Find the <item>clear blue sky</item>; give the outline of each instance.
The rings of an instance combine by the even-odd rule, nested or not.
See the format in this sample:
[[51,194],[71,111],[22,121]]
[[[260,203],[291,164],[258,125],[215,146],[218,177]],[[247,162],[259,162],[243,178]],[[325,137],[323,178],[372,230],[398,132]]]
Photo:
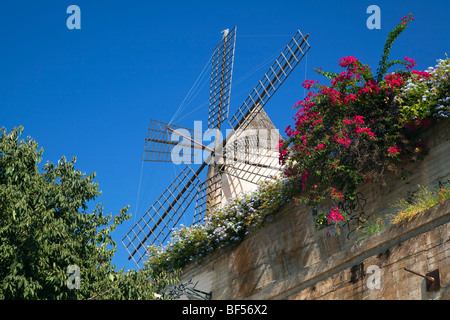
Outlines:
[[[302,83],[305,78],[321,80],[313,71],[314,66],[339,73],[338,59],[353,55],[376,70],[387,34],[403,16],[413,12],[415,19],[391,50],[391,58],[411,57],[418,61],[417,70],[426,69],[449,52],[449,0],[429,1],[282,1],[278,0],[238,1],[188,1],[72,0],[2,1],[0,12],[1,49],[0,54],[0,127],[5,126],[9,132],[15,126],[24,125],[24,136],[31,135],[44,149],[44,161],[57,162],[63,154],[68,158],[77,156],[77,168],[86,173],[96,172],[103,195],[94,203],[103,202],[106,212],[116,213],[128,203],[133,217],[113,234],[119,250],[114,261],[118,267],[136,268],[128,259],[120,241],[182,168],[171,164],[142,162],[145,135],[151,118],[167,122],[171,119],[197,78],[221,37],[221,30],[238,26],[233,81],[238,84],[232,87],[230,113],[237,109],[272,62],[271,60],[251,77],[239,81],[261,63],[281,50],[297,29],[310,34],[311,50],[294,72],[264,109],[282,133],[293,117],[292,106],[303,97]],[[184,114],[204,105],[182,121],[175,120],[175,124],[191,127],[194,120],[207,120],[209,79],[205,78],[206,84],[185,110]],[[370,30],[366,28],[367,8],[372,3],[381,8],[381,30]],[[66,8],[73,3],[81,8],[81,30],[68,30]],[[142,184],[138,189],[142,171]]]

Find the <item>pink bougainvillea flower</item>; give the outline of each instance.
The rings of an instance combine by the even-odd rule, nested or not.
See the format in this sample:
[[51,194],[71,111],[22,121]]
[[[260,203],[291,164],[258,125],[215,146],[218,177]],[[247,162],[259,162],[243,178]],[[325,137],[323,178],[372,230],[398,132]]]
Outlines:
[[323,143],[320,143],[317,145],[318,146],[313,149],[315,150],[320,149],[325,150],[326,148]]
[[314,84],[318,83],[318,81],[310,80],[305,80],[302,85],[305,89],[310,90],[310,89]]
[[352,121],[348,119],[344,119],[343,121],[342,119],[343,123],[348,124],[352,124]]
[[414,60],[408,57],[405,57],[404,59],[408,64],[406,66],[407,69],[413,69],[417,64],[418,63]]
[[371,138],[375,138],[376,136],[374,132],[372,132],[370,128],[365,127],[365,128],[358,127],[353,131],[358,134],[365,133],[371,137]]
[[339,60],[339,66],[346,68],[350,65],[354,64],[359,61],[359,60],[354,57],[345,57]]
[[305,170],[302,175],[301,178],[301,180],[306,181],[308,180],[308,176],[307,178],[309,172]]
[[354,123],[358,125],[365,124],[364,119],[364,117],[359,115],[355,115],[357,116],[354,116],[353,121],[356,122]]
[[395,155],[401,152],[401,148],[396,145],[393,147],[388,148],[388,153],[393,154],[391,155]]
[[351,102],[356,100],[357,98],[355,94],[351,94],[347,95],[344,99],[344,103],[347,104]]
[[417,75],[418,79],[423,79],[421,78],[427,79],[433,76],[429,73],[425,71],[420,71],[412,70],[411,73]]
[[[352,141],[344,137],[339,137],[339,135],[335,135],[334,138],[334,140],[338,143],[343,145],[348,148],[350,146],[351,142]],[[345,131],[344,134],[345,136]]]
[[427,128],[430,126],[431,122],[429,119],[417,119],[414,121],[410,122],[406,122],[404,123],[404,127],[409,129],[413,131],[420,128]]
[[[404,84],[404,82],[401,76],[397,74],[390,74],[385,77],[386,83],[390,88],[400,87],[400,86]],[[408,69],[408,66],[407,67]]]
[[345,197],[344,196],[341,192],[338,192],[336,188],[333,188],[330,194],[330,197],[335,200],[341,200]]
[[328,215],[327,216],[329,220],[328,221],[329,224],[334,223],[332,222],[336,223],[344,220],[344,218],[339,212],[339,211],[338,207],[332,207],[332,209]]

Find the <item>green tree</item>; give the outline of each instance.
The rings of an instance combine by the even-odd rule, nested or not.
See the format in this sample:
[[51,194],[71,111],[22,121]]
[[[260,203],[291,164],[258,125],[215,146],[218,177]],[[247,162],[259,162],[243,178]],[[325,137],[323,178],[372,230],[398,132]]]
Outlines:
[[[110,234],[123,222],[132,216],[127,213],[128,207],[123,208],[117,216],[103,214],[103,205],[97,205],[94,210],[88,213],[88,202],[97,198],[102,193],[98,189],[98,183],[94,182],[95,174],[86,175],[75,168],[76,157],[69,161],[63,156],[56,165],[47,161],[40,172],[38,165],[41,162],[43,151],[33,139],[19,140],[24,128],[20,127],[7,134],[3,127],[0,131],[0,299],[155,299],[155,293],[161,293],[165,286],[176,281],[176,274],[168,275],[164,273],[153,276],[151,269],[147,268],[125,272],[123,270],[116,271],[112,259],[117,247]],[[70,279],[79,275],[67,273],[69,266],[76,266],[80,271],[80,285],[78,289],[71,286]]]

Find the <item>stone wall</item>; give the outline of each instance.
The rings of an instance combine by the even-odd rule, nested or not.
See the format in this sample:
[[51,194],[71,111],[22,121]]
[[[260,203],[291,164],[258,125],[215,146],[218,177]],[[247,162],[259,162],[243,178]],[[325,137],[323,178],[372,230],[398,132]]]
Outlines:
[[[307,207],[288,206],[278,213],[272,221],[259,231],[251,235],[236,248],[223,254],[210,257],[201,264],[186,267],[181,282],[192,279],[197,289],[212,293],[212,299],[450,299],[450,200],[439,204],[420,214],[408,223],[389,225],[382,231],[358,241],[361,235],[360,227],[363,220],[379,218],[388,223],[399,199],[413,198],[419,184],[433,189],[450,182],[450,157],[449,122],[445,121],[426,133],[425,138],[431,150],[423,161],[415,163],[411,168],[412,174],[405,180],[388,179],[387,186],[367,184],[361,187],[358,206],[350,208],[340,204],[347,212],[351,219],[342,229],[343,233],[340,237],[327,237],[328,230],[317,231],[310,211]],[[439,269],[441,280],[441,289],[427,292],[425,279],[404,270],[404,267],[422,274]],[[324,208],[331,204],[324,203]]]

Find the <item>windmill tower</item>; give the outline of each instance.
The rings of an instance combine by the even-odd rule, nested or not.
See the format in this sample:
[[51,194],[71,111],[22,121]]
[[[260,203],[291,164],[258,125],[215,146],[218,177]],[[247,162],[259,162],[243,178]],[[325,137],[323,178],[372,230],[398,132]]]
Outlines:
[[[208,132],[215,132],[214,144],[210,146],[203,145],[201,131],[155,120],[150,120],[143,161],[174,162],[174,155],[178,155],[175,162],[180,161],[180,149],[185,167],[122,240],[124,246],[135,263],[140,267],[145,263],[148,246],[160,246],[164,244],[185,213],[196,199],[194,223],[201,221],[205,215],[231,197],[241,192],[255,188],[261,179],[267,179],[280,172],[277,153],[272,146],[279,141],[275,128],[263,108],[295,68],[311,47],[307,40],[309,35],[305,36],[298,30],[284,49],[229,121],[230,127],[225,138],[221,139],[221,130],[228,117],[236,33],[236,27],[222,31],[223,38],[213,51],[211,77],[208,124]],[[198,169],[194,171],[189,164],[196,163],[198,156],[210,152],[206,159],[202,160]],[[202,181],[199,175],[207,168],[206,180]]]

